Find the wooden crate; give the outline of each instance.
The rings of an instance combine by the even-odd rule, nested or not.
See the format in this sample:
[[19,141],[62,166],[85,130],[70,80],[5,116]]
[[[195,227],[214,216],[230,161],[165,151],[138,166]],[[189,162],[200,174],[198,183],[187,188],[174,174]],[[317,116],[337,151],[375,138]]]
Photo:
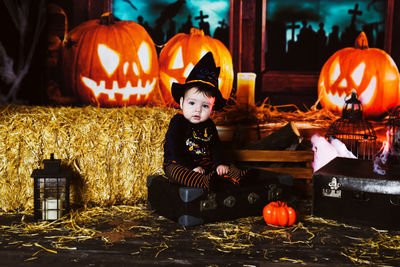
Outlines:
[[239,164],[243,164],[254,163],[254,168],[257,168],[265,170],[288,174],[292,175],[294,179],[295,192],[299,195],[308,197],[312,195],[312,184],[311,184],[313,172],[312,163],[314,159],[314,151],[305,151],[259,150],[230,150],[228,153],[233,161]]

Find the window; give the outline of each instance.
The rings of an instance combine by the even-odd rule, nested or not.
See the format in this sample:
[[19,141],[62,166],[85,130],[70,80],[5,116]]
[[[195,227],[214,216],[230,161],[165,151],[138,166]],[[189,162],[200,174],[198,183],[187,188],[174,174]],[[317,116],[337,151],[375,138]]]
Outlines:
[[144,0],[140,1],[124,0],[112,0],[113,13],[118,18],[122,20],[132,20],[142,25],[148,31],[156,45],[163,45],[172,37],[180,32],[189,33],[192,27],[203,29],[204,33],[220,40],[229,48],[229,22],[230,0],[202,0],[198,1],[192,0]]
[[365,32],[368,38],[369,46],[384,49],[385,35],[385,21],[387,6],[387,0],[342,0],[338,1],[320,0],[301,1],[297,0],[268,0],[266,8],[265,66],[267,71],[319,71],[325,62],[334,52],[345,47],[352,47],[356,38],[361,31]]

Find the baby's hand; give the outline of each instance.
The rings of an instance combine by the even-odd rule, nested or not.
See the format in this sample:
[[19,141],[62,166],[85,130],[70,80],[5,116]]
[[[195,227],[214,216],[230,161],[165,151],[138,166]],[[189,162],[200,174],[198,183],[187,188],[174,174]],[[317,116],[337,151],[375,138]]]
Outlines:
[[205,173],[205,170],[200,166],[197,167],[192,170],[195,172],[197,172],[203,174]]
[[227,174],[229,171],[229,166],[225,165],[219,165],[216,170],[218,175],[221,176]]

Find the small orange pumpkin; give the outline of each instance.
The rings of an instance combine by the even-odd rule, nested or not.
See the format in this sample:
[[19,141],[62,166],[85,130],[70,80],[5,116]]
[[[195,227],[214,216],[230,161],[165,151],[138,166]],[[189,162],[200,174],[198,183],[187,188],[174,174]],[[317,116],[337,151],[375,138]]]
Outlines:
[[385,51],[375,48],[369,48],[367,39],[365,33],[361,32],[355,42],[355,48],[350,47],[339,50],[330,57],[324,65],[320,73],[318,85],[318,94],[322,107],[328,110],[336,112],[340,112],[345,104],[345,98],[355,90],[363,106],[364,117],[369,118],[378,118],[385,114],[391,109],[400,104],[399,72],[396,65],[392,59]]
[[296,220],[296,214],[295,210],[291,207],[287,207],[287,203],[278,201],[279,202],[271,202],[263,208],[263,216],[266,223],[270,225],[281,226],[290,226],[294,224]]
[[84,104],[93,104],[105,107],[113,107],[144,104],[148,102],[158,85],[158,59],[154,44],[150,36],[143,27],[132,21],[116,21],[111,13],[104,13],[100,19],[87,21],[76,27],[68,34],[67,39],[63,46],[63,69],[67,86],[71,88]]
[[164,99],[166,103],[177,107],[180,106],[174,102],[171,93],[171,86],[173,82],[184,83],[190,72],[196,64],[207,52],[212,51],[216,65],[216,66],[221,68],[219,79],[219,88],[223,97],[228,100],[232,89],[233,81],[233,66],[231,54],[224,44],[218,40],[209,36],[204,35],[203,29],[192,28],[190,34],[180,33],[171,38],[160,52],[159,60],[160,76],[160,88]]

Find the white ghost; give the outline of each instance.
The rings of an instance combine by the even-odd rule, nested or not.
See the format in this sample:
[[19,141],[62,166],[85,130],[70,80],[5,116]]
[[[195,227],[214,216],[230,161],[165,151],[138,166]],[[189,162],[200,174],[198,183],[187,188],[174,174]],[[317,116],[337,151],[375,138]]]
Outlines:
[[314,162],[311,164],[315,172],[335,158],[337,157],[352,158],[357,158],[352,152],[347,149],[346,145],[336,138],[330,138],[329,143],[325,138],[318,135],[319,134],[314,134],[311,138],[312,145],[313,145],[312,149],[314,152]]

